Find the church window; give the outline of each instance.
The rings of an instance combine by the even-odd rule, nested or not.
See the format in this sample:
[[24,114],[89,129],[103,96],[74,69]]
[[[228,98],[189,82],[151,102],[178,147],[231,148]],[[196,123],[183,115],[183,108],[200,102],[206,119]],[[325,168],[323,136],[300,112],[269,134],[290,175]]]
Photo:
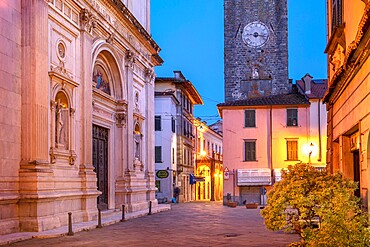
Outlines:
[[103,67],[99,65],[96,65],[94,69],[93,76],[93,80],[95,83],[95,87],[100,90],[109,95],[111,94],[110,85],[108,75]]

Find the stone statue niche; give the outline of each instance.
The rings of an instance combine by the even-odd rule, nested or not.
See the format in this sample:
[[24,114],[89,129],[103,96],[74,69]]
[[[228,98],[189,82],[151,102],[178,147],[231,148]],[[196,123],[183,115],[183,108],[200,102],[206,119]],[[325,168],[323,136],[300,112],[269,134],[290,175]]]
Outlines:
[[138,170],[143,171],[144,166],[143,165],[141,161],[141,157],[142,141],[142,135],[141,133],[139,123],[135,124],[134,135],[134,166],[135,170]]
[[69,147],[69,134],[68,136],[69,130],[70,121],[69,118],[69,106],[68,101],[66,95],[62,92],[61,91],[57,93],[55,100],[56,104],[55,115],[55,143],[57,148],[66,149],[70,148]]

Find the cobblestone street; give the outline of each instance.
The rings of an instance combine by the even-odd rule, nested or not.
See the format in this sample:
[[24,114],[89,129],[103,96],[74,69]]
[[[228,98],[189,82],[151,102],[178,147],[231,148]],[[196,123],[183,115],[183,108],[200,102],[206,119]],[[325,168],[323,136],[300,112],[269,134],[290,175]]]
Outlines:
[[265,229],[262,217],[259,215],[260,209],[248,209],[240,206],[236,208],[225,207],[219,202],[202,202],[200,203],[183,203],[172,205],[172,210],[129,220],[125,222],[112,225],[97,229],[75,233],[75,236],[67,236],[55,238],[41,239],[32,239],[10,245],[13,246],[121,246],[256,246],[285,246],[290,243],[298,240],[298,236],[293,234],[288,234],[281,232],[273,232]]

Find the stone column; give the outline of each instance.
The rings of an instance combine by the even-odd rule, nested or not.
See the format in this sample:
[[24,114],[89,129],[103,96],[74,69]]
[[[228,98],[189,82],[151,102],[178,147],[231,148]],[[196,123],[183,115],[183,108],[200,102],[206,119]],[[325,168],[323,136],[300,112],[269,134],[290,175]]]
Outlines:
[[49,124],[50,117],[48,114],[49,104],[48,55],[48,1],[38,0],[21,0],[22,12],[22,82],[21,86],[22,94],[21,123],[22,127],[21,134],[22,143],[21,148],[21,160],[19,173],[20,191],[19,211],[20,227],[20,231],[40,231],[51,226],[50,218],[45,217],[47,212],[40,207],[47,207],[46,199],[52,194],[53,188],[53,174],[48,159],[48,145],[50,129]]
[[93,29],[96,25],[95,17],[87,10],[83,9],[80,14],[81,30],[81,76],[81,82],[79,90],[80,97],[80,114],[79,118],[80,122],[80,130],[81,136],[79,146],[80,144],[80,157],[79,172],[81,179],[81,189],[83,194],[81,203],[82,210],[85,210],[84,221],[92,220],[97,214],[96,199],[99,194],[97,187],[97,179],[96,174],[93,170],[92,151],[92,112],[93,108],[92,91],[92,53],[93,37],[92,33]]

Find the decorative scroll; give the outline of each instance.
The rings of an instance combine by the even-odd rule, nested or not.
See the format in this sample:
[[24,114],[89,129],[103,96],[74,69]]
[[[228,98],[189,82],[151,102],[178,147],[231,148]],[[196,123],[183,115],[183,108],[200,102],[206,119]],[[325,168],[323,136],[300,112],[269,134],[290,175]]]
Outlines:
[[81,28],[85,31],[91,33],[94,27],[95,28],[97,26],[97,22],[96,19],[91,12],[90,13],[87,9],[83,9],[80,14],[80,18]]
[[125,55],[126,61],[126,66],[131,68],[132,69],[134,64],[135,64],[137,58],[136,57],[132,51],[128,50],[126,53],[126,57]]

